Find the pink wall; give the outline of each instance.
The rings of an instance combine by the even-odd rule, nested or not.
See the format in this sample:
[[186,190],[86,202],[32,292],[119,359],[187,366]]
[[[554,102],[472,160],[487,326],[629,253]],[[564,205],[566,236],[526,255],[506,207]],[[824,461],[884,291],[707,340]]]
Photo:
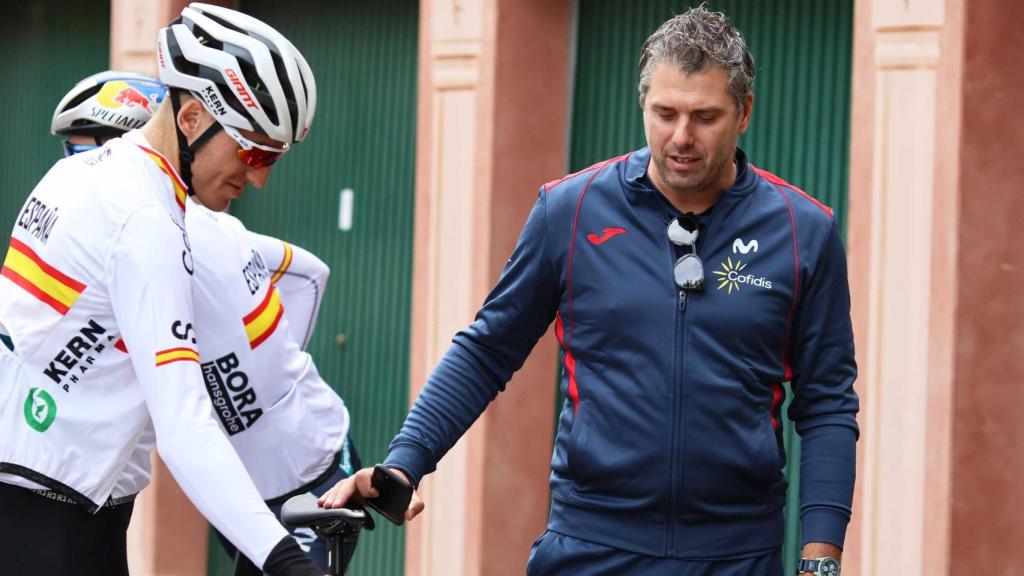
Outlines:
[[843,573],[1008,574],[1024,560],[1024,503],[1018,487],[1024,470],[1024,422],[1016,413],[1024,398],[1024,332],[1018,325],[1024,314],[1024,292],[1019,283],[1024,257],[1015,247],[1014,227],[1024,206],[1017,184],[1024,176],[1024,120],[1013,110],[1024,89],[1020,58],[1024,51],[1024,5],[1014,0],[857,0],[856,9],[850,183],[849,260],[860,378],[862,439],[858,447],[858,484]]
[[[874,95],[874,39],[870,25],[870,3],[862,1],[855,2],[854,21],[853,80],[851,85],[855,87],[852,99],[847,238],[848,263],[851,297],[851,308],[859,373],[863,373],[868,369],[864,352],[867,348],[868,318],[867,302],[870,287],[866,277],[869,269],[870,252],[865,248],[870,240],[870,210],[872,149],[874,133],[872,120],[874,115],[874,99],[864,95]],[[843,561],[843,572],[861,575],[861,515],[859,511],[863,501],[862,483],[857,481],[853,503],[854,513],[848,528]],[[858,424],[863,428],[863,407],[867,402],[867,390],[858,382],[854,386],[860,396],[862,409]],[[858,476],[863,475],[865,442],[861,441],[857,444]]]
[[1024,475],[1024,419],[1021,415],[1024,393],[1024,251],[1018,246],[1024,218],[1024,161],[1024,118],[1018,110],[1024,87],[1024,3],[1013,0],[979,0],[966,3],[966,30],[964,60],[962,145],[957,159],[960,165],[960,228],[948,232],[959,235],[961,247],[956,275],[948,280],[958,284],[955,387],[951,574],[1009,574],[1024,563],[1024,498],[1021,491]]

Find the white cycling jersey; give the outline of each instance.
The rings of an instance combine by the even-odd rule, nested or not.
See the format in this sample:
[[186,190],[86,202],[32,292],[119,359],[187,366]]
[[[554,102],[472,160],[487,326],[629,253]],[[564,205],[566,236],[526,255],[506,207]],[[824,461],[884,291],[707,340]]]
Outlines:
[[38,184],[18,214],[0,278],[0,328],[13,342],[13,352],[0,345],[0,468],[5,482],[31,487],[40,484],[96,511],[108,500],[118,482],[145,484],[148,474],[147,436],[153,434],[161,455],[179,484],[202,514],[259,566],[286,533],[263,502],[240,461],[215,422],[204,386],[196,346],[182,329],[193,321],[192,282],[194,263],[184,222],[186,200],[184,186],[168,161],[152,149],[140,132],[133,131],[101,148],[59,161]]
[[223,213],[215,213],[193,202],[187,210],[186,224],[196,262],[194,281],[195,331],[205,385],[214,411],[263,498],[269,500],[294,492],[323,475],[341,449],[349,425],[348,413],[340,397],[321,378],[311,357],[300,346],[310,333],[330,269],[310,252],[273,238],[248,232],[238,219]]

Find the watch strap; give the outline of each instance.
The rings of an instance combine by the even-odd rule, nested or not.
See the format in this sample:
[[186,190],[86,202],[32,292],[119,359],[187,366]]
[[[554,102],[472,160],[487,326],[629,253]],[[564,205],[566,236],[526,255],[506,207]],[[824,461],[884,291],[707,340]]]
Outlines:
[[801,574],[809,572],[817,576],[839,576],[839,563],[836,559],[829,557],[821,557],[823,558],[811,559],[801,558],[798,567],[797,573]]
[[815,559],[811,559],[801,558],[798,567],[797,573],[801,574],[805,572],[815,573],[816,575],[819,565],[819,561]]

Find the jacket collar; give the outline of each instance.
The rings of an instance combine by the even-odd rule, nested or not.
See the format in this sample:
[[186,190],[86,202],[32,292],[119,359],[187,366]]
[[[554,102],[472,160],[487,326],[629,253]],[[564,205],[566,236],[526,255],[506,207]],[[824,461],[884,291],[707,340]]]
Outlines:
[[[634,152],[627,159],[623,171],[624,184],[627,189],[640,194],[650,194],[655,192],[656,190],[647,174],[647,170],[651,155],[649,147],[645,147]],[[744,196],[756,189],[757,175],[749,163],[746,153],[737,146],[734,159],[737,165],[737,177],[732,186],[723,192],[719,199]]]

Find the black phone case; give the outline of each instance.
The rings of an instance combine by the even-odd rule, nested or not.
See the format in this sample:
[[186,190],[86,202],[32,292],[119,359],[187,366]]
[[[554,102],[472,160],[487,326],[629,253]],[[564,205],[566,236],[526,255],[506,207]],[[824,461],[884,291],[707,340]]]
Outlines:
[[405,512],[410,502],[413,490],[412,486],[390,471],[380,466],[375,466],[372,478],[372,485],[380,494],[377,498],[367,499],[366,502],[371,508],[396,525],[403,525]]

